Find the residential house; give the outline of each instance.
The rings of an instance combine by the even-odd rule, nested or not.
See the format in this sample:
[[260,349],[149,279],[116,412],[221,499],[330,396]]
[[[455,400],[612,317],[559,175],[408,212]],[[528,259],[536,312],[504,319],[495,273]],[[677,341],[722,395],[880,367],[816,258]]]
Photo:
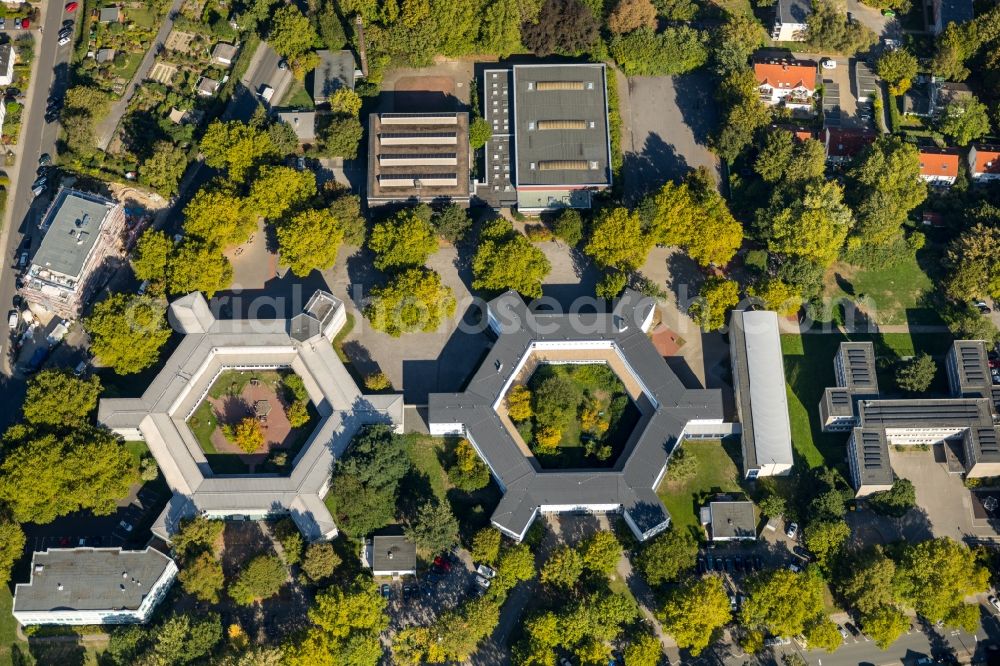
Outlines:
[[919,151],[920,163],[920,178],[931,184],[948,186],[953,185],[958,176],[960,161],[960,152],[958,148],[921,147]]
[[980,182],[1000,180],[1000,145],[973,144],[969,152],[968,160],[970,176],[974,182]]
[[103,48],[96,51],[95,58],[96,62],[100,64],[111,62],[114,60],[116,53],[115,49],[111,48]]
[[935,36],[944,31],[949,23],[960,25],[972,20],[974,16],[973,7],[973,0],[932,0],[932,11],[933,19],[930,26],[931,31]]
[[776,10],[775,22],[772,27],[771,39],[775,41],[804,41],[807,28],[807,18],[812,12],[811,2],[807,0],[778,0]]
[[364,543],[362,554],[362,565],[371,570],[374,577],[383,576],[397,578],[409,575],[416,575],[416,546],[404,534],[402,529],[397,525],[383,530]]
[[278,120],[287,123],[294,129],[296,136],[301,144],[313,144],[316,140],[316,121],[317,113],[314,111],[290,111],[277,113]]
[[203,76],[198,79],[196,87],[196,91],[199,96],[210,97],[214,95],[220,86],[220,82],[208,77]]
[[867,129],[863,130],[858,129],[826,127],[825,131],[824,142],[828,162],[835,164],[848,162],[874,142],[877,137],[876,133]]
[[101,8],[99,11],[98,19],[100,23],[119,23],[123,21],[123,16],[120,7],[115,6]]
[[40,246],[27,269],[21,293],[26,300],[66,319],[75,319],[94,293],[120,264],[123,253],[122,238],[125,227],[124,209],[119,203],[94,194],[68,189],[60,189],[45,215],[40,226],[44,233]]
[[10,43],[0,44],[0,86],[8,86],[12,84],[13,80],[14,67],[16,56],[14,49]]
[[754,72],[758,83],[761,100],[770,105],[784,104],[788,108],[809,110],[813,108],[813,97],[816,90],[817,66],[814,61],[804,60],[782,60],[770,59],[754,62]]
[[327,50],[320,50],[316,52],[319,62],[313,73],[313,99],[315,104],[319,105],[327,103],[332,95],[338,88],[344,87],[354,90],[356,79],[360,74],[356,67],[354,56],[352,52],[348,50],[333,51]]
[[227,67],[232,65],[238,52],[238,46],[224,42],[219,42],[214,48],[212,52],[212,60],[216,63]]
[[168,115],[169,120],[175,124],[182,124],[188,121],[191,113],[187,110],[179,109],[175,107],[172,107]]
[[967,84],[959,82],[942,81],[935,83],[935,88],[934,111],[939,113],[951,102],[969,99],[974,96],[972,91]]
[[753,503],[745,500],[735,501],[727,499],[721,499],[717,501],[712,501],[706,506],[701,509],[701,521],[712,541],[728,541],[757,540],[757,522]]
[[22,625],[78,625],[137,624],[147,622],[170,588],[178,572],[175,562],[165,554],[150,547],[140,551],[130,551],[119,548],[81,548],[51,549],[33,552],[29,582],[16,585],[13,603],[13,616]]

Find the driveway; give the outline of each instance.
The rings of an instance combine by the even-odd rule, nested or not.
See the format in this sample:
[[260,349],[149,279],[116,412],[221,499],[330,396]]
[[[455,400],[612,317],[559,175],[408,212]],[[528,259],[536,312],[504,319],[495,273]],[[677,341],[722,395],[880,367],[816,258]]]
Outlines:
[[870,29],[877,35],[881,37],[896,39],[902,39],[902,27],[898,18],[889,18],[882,16],[881,11],[863,4],[858,0],[847,0],[847,11],[851,13],[856,20]]
[[687,172],[705,165],[713,174],[717,174],[718,160],[708,148],[708,139],[717,122],[716,106],[712,94],[715,85],[707,73],[697,72],[680,76],[636,77],[626,80],[619,75],[619,91],[622,99],[624,167],[622,173],[626,203],[634,203],[646,193],[660,186],[668,180],[682,178]]
[[223,116],[225,120],[235,120],[249,121],[256,109],[259,101],[267,108],[271,107],[257,96],[263,85],[269,85],[274,91],[272,99],[276,101],[283,99],[292,80],[291,68],[282,70],[278,67],[281,57],[267,44],[262,42],[252,57],[246,72],[234,90],[232,99]]

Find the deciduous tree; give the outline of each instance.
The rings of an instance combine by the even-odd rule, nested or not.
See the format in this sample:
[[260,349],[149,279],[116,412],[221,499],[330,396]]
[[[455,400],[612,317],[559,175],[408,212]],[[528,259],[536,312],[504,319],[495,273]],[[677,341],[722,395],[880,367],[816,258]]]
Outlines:
[[479,246],[472,263],[473,277],[472,288],[496,292],[512,289],[529,298],[538,298],[542,296],[542,282],[551,270],[551,264],[543,252],[532,244],[522,234],[514,232],[510,222],[499,218],[485,227],[481,236]]
[[639,215],[623,207],[616,207],[603,212],[595,222],[590,239],[583,251],[589,256],[602,268],[615,268],[621,270],[636,270],[644,263],[652,244],[652,239],[643,231]]
[[329,542],[314,542],[307,547],[302,565],[302,571],[309,580],[314,583],[320,583],[330,577],[342,561]]
[[478,531],[473,538],[471,553],[474,561],[491,565],[495,564],[499,555],[501,543],[501,533],[496,529],[489,526]]
[[940,130],[946,135],[951,137],[958,146],[965,146],[988,134],[991,130],[987,106],[974,97],[955,99],[947,104],[940,122]]
[[26,394],[22,407],[25,420],[34,426],[77,427],[85,424],[89,416],[97,406],[97,401],[101,391],[100,379],[95,375],[85,378],[74,377],[68,370],[54,369],[46,369],[36,374],[29,380]]
[[146,658],[149,663],[185,665],[199,661],[209,655],[222,638],[222,626],[220,616],[216,613],[200,613],[195,616],[175,614],[158,627],[153,629],[154,637],[153,645]]
[[911,509],[916,506],[915,488],[908,479],[897,478],[889,490],[870,495],[868,500],[874,511],[895,517],[902,517]]
[[435,213],[432,218],[431,223],[439,235],[446,240],[454,244],[462,239],[471,226],[472,222],[466,209],[456,204],[449,204],[439,212]]
[[277,594],[288,578],[288,573],[283,563],[278,557],[271,555],[258,555],[249,562],[229,589],[229,594],[235,603],[242,606],[249,606],[258,601],[269,598]]
[[658,34],[649,28],[641,28],[626,35],[615,35],[610,43],[609,48],[612,55],[627,76],[649,76],[682,74],[701,67],[708,61],[709,53],[706,33],[687,26],[671,26]]
[[680,576],[695,567],[698,547],[693,537],[686,531],[678,529],[671,529],[655,537],[653,541],[644,546],[639,556],[638,563],[648,582],[653,585],[678,580]]
[[322,155],[330,157],[340,157],[351,160],[357,158],[358,146],[363,134],[363,128],[358,118],[343,116],[332,116],[317,125],[317,148]]
[[187,155],[182,148],[166,141],[160,141],[154,144],[151,156],[143,162],[139,171],[139,181],[144,184],[168,196],[176,193],[178,184],[186,169],[187,163]]
[[438,553],[446,551],[458,543],[458,522],[451,509],[446,503],[435,500],[428,500],[419,507],[413,521],[407,527],[406,534],[418,547],[428,553]]
[[885,650],[900,637],[902,633],[909,630],[910,622],[904,613],[897,607],[885,605],[877,607],[870,612],[862,616],[862,626],[866,635],[870,637],[880,649]]
[[454,451],[455,461],[448,469],[448,476],[456,487],[467,492],[472,492],[480,489],[488,485],[490,477],[488,468],[480,459],[477,453],[468,440],[463,438],[457,444]]
[[157,284],[161,289],[166,278],[167,265],[174,246],[173,242],[164,232],[151,229],[147,229],[140,238],[132,254],[132,265],[135,276],[140,280],[146,280]]
[[722,277],[713,276],[706,279],[699,292],[699,296],[690,306],[688,312],[694,322],[706,331],[712,331],[720,329],[725,325],[726,314],[739,302],[738,286],[736,282]]
[[711,33],[715,40],[713,51],[716,72],[724,77],[733,72],[745,70],[750,57],[759,47],[763,46],[767,39],[767,35],[760,23],[755,17],[741,14],[729,16],[725,22]]
[[218,291],[228,288],[232,282],[233,272],[232,266],[227,258],[217,247],[207,242],[195,240],[185,240],[173,253],[168,264],[168,292],[172,294],[184,294],[194,291],[202,291],[208,299]]
[[[268,40],[268,44],[280,55],[288,60],[294,71],[298,60],[302,59],[305,54],[313,49],[318,42],[318,35],[308,18],[294,5],[283,5],[270,16]],[[309,68],[302,66],[302,75]]]
[[266,129],[238,121],[223,122],[216,120],[209,125],[200,143],[200,147],[206,163],[211,167],[228,170],[229,176],[235,183],[242,183],[251,169],[260,163],[263,159],[276,153]]
[[974,553],[966,546],[947,537],[938,538],[918,543],[907,548],[898,566],[896,583],[903,599],[913,606],[917,612],[932,621],[946,620],[962,604],[964,597],[982,592],[989,587],[989,572],[977,562]]
[[333,113],[340,114],[352,117],[358,117],[361,109],[362,103],[361,97],[353,90],[348,87],[339,87],[330,97],[329,104]]
[[806,18],[807,28],[804,37],[809,45],[824,52],[831,51],[848,55],[866,50],[877,42],[877,37],[874,32],[858,21],[848,21],[842,7],[832,0],[814,0],[811,14]]
[[413,268],[424,265],[431,254],[437,251],[438,245],[434,228],[431,223],[414,214],[412,209],[402,211],[390,219],[374,226],[368,240],[368,246],[376,255],[374,265],[381,270]]
[[436,331],[444,320],[453,316],[456,308],[456,301],[452,290],[441,282],[440,275],[428,269],[410,268],[391,278],[387,284],[372,289],[370,300],[363,312],[375,330],[381,330],[393,337],[398,337],[404,333]]
[[173,535],[171,543],[175,551],[183,558],[199,551],[213,549],[224,529],[225,523],[220,520],[213,520],[200,516],[187,519],[181,519],[180,524],[180,529]]
[[784,568],[758,574],[748,581],[746,588],[747,598],[741,611],[741,621],[747,628],[757,628],[778,636],[795,636],[804,632],[807,625],[821,617],[825,620],[821,579],[811,572],[797,573]]
[[540,578],[541,582],[561,588],[571,588],[575,586],[583,572],[584,566],[584,560],[578,552],[569,546],[565,545],[556,549],[542,567]]
[[255,213],[271,221],[280,220],[287,212],[295,210],[309,202],[317,193],[315,175],[311,170],[300,171],[294,168],[282,166],[262,166],[251,186],[248,202]]
[[329,210],[306,209],[290,218],[278,226],[277,233],[278,242],[282,263],[287,264],[295,276],[304,277],[314,270],[326,270],[334,265],[343,234],[339,221],[335,219]]
[[620,0],[608,17],[607,24],[612,33],[617,34],[628,33],[641,28],[656,29],[656,9],[650,0]]
[[730,601],[719,576],[710,575],[703,578],[686,582],[670,594],[659,615],[664,624],[664,629],[676,640],[679,647],[689,649],[694,656],[699,655],[704,648],[708,646],[714,633],[731,620]]
[[91,339],[91,350],[100,363],[112,368],[117,374],[130,374],[139,372],[155,363],[158,358],[160,349],[171,335],[166,323],[164,304],[147,296],[129,296],[123,293],[116,293],[94,306],[91,316],[84,320],[84,326]]
[[522,39],[525,46],[539,56],[546,56],[556,53],[567,55],[576,55],[589,51],[599,39],[599,23],[590,8],[578,0],[544,0],[536,20],[526,21],[521,28]]
[[178,575],[181,584],[185,592],[205,602],[214,603],[219,602],[219,593],[224,585],[224,576],[221,564],[210,552],[203,552],[184,563]]
[[916,57],[906,48],[900,48],[885,51],[876,62],[876,73],[890,85],[890,94],[895,96],[902,95],[909,89],[918,72],[918,65]]
[[831,558],[839,552],[850,535],[850,528],[844,520],[824,520],[811,522],[804,531],[804,541],[807,547],[816,557],[818,563],[821,567],[828,568],[831,563]]
[[937,367],[932,357],[925,351],[898,365],[895,377],[898,387],[912,393],[921,393],[927,390],[936,375]]
[[206,187],[199,190],[184,208],[184,230],[187,236],[200,240],[214,247],[223,248],[244,242],[257,229],[256,211],[253,206],[247,206],[243,199],[237,194],[234,188],[222,186],[220,187]]
[[751,296],[760,299],[766,309],[776,311],[779,316],[791,316],[798,312],[802,307],[804,300],[799,289],[776,278],[767,278],[758,285],[751,287],[748,291]]
[[473,150],[477,150],[485,146],[492,136],[492,129],[489,123],[484,118],[476,118],[470,123],[469,130],[469,138],[470,146]]
[[773,252],[799,256],[824,266],[832,264],[838,257],[854,221],[850,208],[843,201],[843,192],[839,184],[833,181],[819,181],[807,184],[801,198],[791,201],[787,207],[772,208],[762,214],[771,219],[763,224],[768,226],[768,249]]
[[[944,281],[945,290],[950,297],[958,301],[964,301],[987,297],[1000,298],[1000,264],[995,259],[1000,253],[1000,226],[978,223],[963,232],[951,242],[946,253],[945,262],[948,268]],[[975,316],[980,319],[978,311]]]
[[613,533],[606,531],[600,531],[582,543],[579,548],[583,558],[584,567],[588,570],[607,576],[615,570],[622,554],[622,546]]
[[923,202],[927,195],[927,185],[920,177],[920,159],[916,147],[895,136],[885,135],[879,137],[849,174],[852,179],[851,197],[857,217],[856,243],[879,247],[887,247],[900,237],[902,224],[911,210]]
[[24,554],[25,536],[21,527],[16,523],[5,519],[0,521],[0,585],[5,585],[9,582],[12,565]]

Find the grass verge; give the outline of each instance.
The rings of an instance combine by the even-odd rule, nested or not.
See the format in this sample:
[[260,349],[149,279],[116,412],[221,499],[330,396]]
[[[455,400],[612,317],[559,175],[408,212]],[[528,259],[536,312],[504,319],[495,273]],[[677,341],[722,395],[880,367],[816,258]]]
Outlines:
[[739,444],[735,438],[724,441],[715,440],[690,440],[683,443],[684,454],[697,461],[696,473],[688,479],[677,481],[665,477],[656,492],[670,513],[672,523],[676,529],[686,529],[700,539],[704,537],[699,520],[699,511],[707,496],[721,492],[743,492],[739,483],[740,473],[737,465]]

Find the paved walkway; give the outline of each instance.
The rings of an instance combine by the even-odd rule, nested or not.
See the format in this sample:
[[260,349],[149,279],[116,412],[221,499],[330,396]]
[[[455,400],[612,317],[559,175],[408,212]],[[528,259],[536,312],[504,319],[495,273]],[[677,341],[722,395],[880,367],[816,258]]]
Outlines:
[[640,612],[651,627],[659,640],[663,651],[670,659],[670,663],[677,663],[679,659],[679,652],[676,642],[664,630],[659,620],[655,615],[656,602],[654,593],[642,577],[635,573],[630,560],[624,552],[616,568],[616,572],[627,584],[630,591],[637,601]]
[[113,104],[108,114],[96,129],[98,147],[102,150],[106,150],[111,142],[121,120],[127,109],[130,100],[138,84],[145,80],[154,62],[156,55],[161,49],[168,35],[173,27],[173,18],[180,10],[185,0],[174,0],[153,42],[145,54],[139,66],[120,99]]

